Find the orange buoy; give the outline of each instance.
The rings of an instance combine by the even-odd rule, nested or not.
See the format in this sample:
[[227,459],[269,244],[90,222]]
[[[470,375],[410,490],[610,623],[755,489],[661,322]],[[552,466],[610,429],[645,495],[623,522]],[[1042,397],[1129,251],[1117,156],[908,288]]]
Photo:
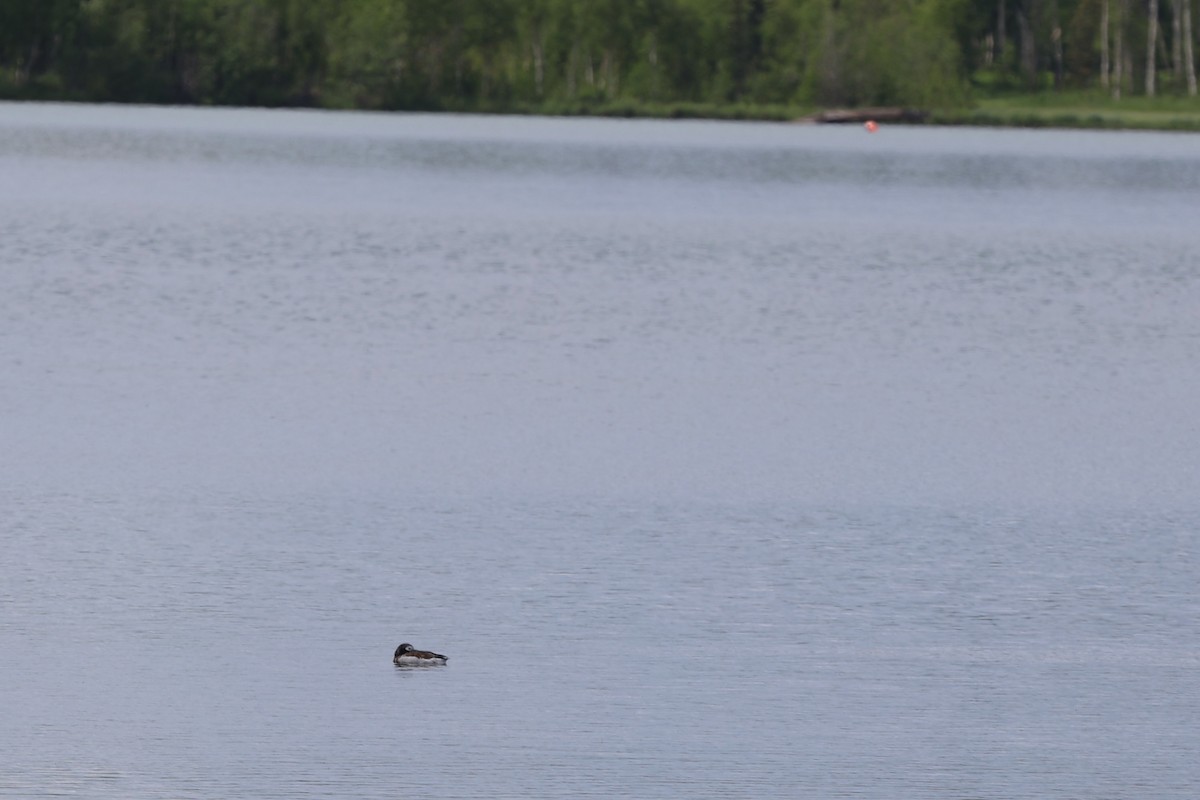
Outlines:
[[879,126],[874,120],[869,120],[864,123],[865,130],[869,133],[873,133],[877,131]]

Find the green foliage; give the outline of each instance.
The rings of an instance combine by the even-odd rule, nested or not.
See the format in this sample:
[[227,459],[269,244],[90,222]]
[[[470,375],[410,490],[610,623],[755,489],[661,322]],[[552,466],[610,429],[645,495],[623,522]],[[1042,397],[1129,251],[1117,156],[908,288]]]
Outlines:
[[[816,105],[900,105],[930,109],[966,106],[967,87],[1048,86],[1057,72],[1070,88],[1098,86],[1101,0],[939,0],[0,0],[0,95],[148,102],[317,106],[395,109],[644,111],[689,114],[699,109],[791,108]],[[1126,91],[1141,84],[1136,71],[1145,69],[1146,21],[1142,4],[1111,2],[1110,41],[1120,34],[1134,74],[1125,74]],[[1160,3],[1159,70],[1171,71],[1174,48],[1173,3]],[[1017,60],[1035,73],[1017,75]]]

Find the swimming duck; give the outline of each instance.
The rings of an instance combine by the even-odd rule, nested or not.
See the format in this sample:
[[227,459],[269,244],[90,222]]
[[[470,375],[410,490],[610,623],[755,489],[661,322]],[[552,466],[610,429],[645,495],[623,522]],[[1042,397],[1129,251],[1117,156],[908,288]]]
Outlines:
[[416,650],[410,643],[402,643],[395,651],[393,660],[396,665],[411,666],[425,666],[444,665],[448,660],[446,656],[428,651]]

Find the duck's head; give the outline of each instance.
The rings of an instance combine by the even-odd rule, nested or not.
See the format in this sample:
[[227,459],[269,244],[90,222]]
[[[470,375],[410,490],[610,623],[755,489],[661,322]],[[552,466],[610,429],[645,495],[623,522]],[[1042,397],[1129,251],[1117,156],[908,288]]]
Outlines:
[[403,643],[399,645],[394,654],[394,658],[406,653],[415,649],[411,644],[407,643]]

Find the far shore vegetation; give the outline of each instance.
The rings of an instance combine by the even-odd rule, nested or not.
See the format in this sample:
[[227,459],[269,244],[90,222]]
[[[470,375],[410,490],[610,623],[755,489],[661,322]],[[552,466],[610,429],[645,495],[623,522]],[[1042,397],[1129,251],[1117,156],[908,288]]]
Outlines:
[[679,118],[803,120],[830,109],[908,109],[904,119],[963,125],[1200,130],[1194,18],[1200,0],[0,0],[0,99]]

